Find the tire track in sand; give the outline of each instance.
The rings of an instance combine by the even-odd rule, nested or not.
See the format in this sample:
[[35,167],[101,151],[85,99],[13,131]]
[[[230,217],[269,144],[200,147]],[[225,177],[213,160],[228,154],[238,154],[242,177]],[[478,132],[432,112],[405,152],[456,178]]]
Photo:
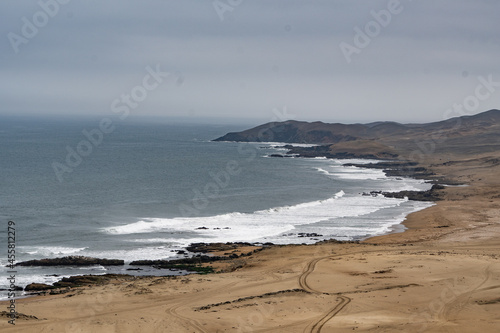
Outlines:
[[484,276],[483,281],[476,286],[472,289],[457,296],[450,301],[445,304],[438,313],[438,318],[445,321],[449,321],[453,320],[452,315],[453,311],[458,313],[466,308],[470,304],[470,300],[473,295],[474,294],[481,291],[495,289],[499,286],[492,286],[484,288],[481,288],[490,280],[491,274],[490,268],[491,264],[490,264],[485,267],[484,272]]
[[327,256],[314,259],[308,262],[303,273],[299,276],[299,280],[298,282],[300,287],[305,290],[312,293],[323,293],[320,291],[318,291],[311,288],[307,282],[307,279],[309,275],[313,272],[317,263],[322,260],[329,258],[337,257],[339,255],[335,255],[331,256]]
[[[312,324],[306,327],[304,331],[306,333],[319,333],[325,324],[341,311],[345,306],[351,302],[351,298],[344,296],[338,296],[337,298],[340,302],[319,319]],[[314,289],[308,284],[307,279],[311,273],[313,273],[317,263],[322,260],[329,258],[338,257],[342,255],[334,255],[332,256],[327,256],[314,259],[308,262],[303,272],[299,277],[298,282],[300,287],[305,290],[312,293],[319,294],[325,294],[322,292]]]
[[340,296],[336,299],[341,301],[340,302],[339,304],[338,304],[333,308],[328,311],[328,313],[321,318],[316,322],[309,328],[308,326],[305,331],[305,332],[309,333],[319,333],[325,324],[344,308],[345,306],[351,302],[351,298],[344,296]]
[[194,328],[198,330],[198,332],[205,333],[210,333],[206,330],[205,330],[200,322],[194,318],[179,314],[178,309],[182,307],[189,308],[192,303],[198,301],[205,296],[206,297],[211,295],[220,291],[227,290],[237,284],[237,282],[232,282],[222,287],[214,289],[210,289],[206,291],[196,293],[190,296],[183,296],[180,298],[180,302],[178,302],[166,309],[167,313]]

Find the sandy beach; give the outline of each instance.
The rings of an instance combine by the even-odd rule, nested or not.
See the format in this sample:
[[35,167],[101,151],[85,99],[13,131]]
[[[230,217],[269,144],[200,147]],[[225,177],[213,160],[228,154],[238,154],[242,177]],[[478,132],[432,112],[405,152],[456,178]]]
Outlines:
[[[485,156],[442,158],[428,161],[426,166],[439,176],[469,185],[440,190],[444,199],[432,207],[409,215],[405,223],[406,231],[367,239],[359,244],[330,242],[313,245],[272,246],[245,258],[238,258],[234,265],[243,267],[227,273],[175,277],[119,278],[104,285],[76,288],[65,294],[41,296],[17,300],[16,308],[20,315],[15,326],[9,324],[5,312],[0,323],[0,331],[12,332],[353,332],[497,332],[500,325],[500,221],[500,164],[490,154]],[[6,310],[7,302],[2,302],[2,310]]]

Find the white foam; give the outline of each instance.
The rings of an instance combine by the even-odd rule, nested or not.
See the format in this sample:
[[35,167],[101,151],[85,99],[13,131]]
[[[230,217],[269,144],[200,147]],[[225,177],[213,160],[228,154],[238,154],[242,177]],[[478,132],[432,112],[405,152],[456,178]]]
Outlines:
[[83,247],[75,248],[71,247],[51,246],[19,246],[18,248],[19,252],[24,253],[35,256],[39,256],[48,257],[56,255],[70,255],[78,253],[84,251],[88,247]]
[[320,172],[327,175],[331,175],[332,174],[328,171],[322,168],[320,168],[316,167],[315,169]]
[[385,174],[382,170],[374,169],[366,169],[353,166],[347,166],[335,165],[329,167],[330,171],[323,168],[316,167],[315,169],[320,172],[333,178],[339,179],[354,180],[380,180],[387,179]]
[[[379,228],[374,233],[369,236],[373,236],[385,234],[394,230],[394,226],[398,225],[405,221],[407,216],[412,213],[428,208],[435,205],[435,203],[429,202],[424,202],[412,201],[412,205],[413,207],[401,214],[397,216],[387,220],[386,222],[381,224]],[[403,226],[402,226],[401,230],[407,229]]]
[[[380,197],[355,195],[348,195],[342,190],[327,199],[303,203],[291,206],[276,207],[251,213],[242,213],[236,212],[206,217],[180,217],[167,219],[161,218],[149,218],[130,224],[119,226],[104,228],[102,232],[115,235],[144,234],[150,233],[155,235],[152,242],[160,240],[171,246],[178,246],[182,247],[194,242],[213,242],[260,241],[294,231],[302,226],[322,222],[326,223],[332,219],[346,217],[354,217],[369,214],[385,208],[396,207],[408,200]],[[179,238],[179,234],[190,233],[189,238]],[[123,258],[117,253],[115,257]],[[141,251],[142,258],[146,254]]]
[[[377,169],[364,168],[353,166],[343,166],[346,162],[342,160],[328,160],[329,164],[322,163],[320,167],[313,167],[314,169],[330,178],[344,180],[376,181],[375,188],[366,187],[365,191],[380,190],[388,192],[396,192],[404,190],[422,191],[430,189],[431,185],[424,180],[419,180],[410,178],[392,177],[388,177],[383,170]],[[348,160],[360,164],[365,164],[379,161],[373,160],[356,160]]]
[[280,148],[286,145],[297,147],[314,147],[319,145],[317,144],[297,143],[277,142],[246,142],[246,143],[262,145],[267,145],[271,147],[272,148]]
[[343,197],[345,194],[346,193],[342,190],[340,191],[337,193],[336,193],[334,197],[337,199]]
[[335,163],[347,164],[351,163],[352,164],[368,164],[373,163],[373,164],[381,162],[384,162],[384,160],[368,159],[334,159],[333,161],[337,162]]

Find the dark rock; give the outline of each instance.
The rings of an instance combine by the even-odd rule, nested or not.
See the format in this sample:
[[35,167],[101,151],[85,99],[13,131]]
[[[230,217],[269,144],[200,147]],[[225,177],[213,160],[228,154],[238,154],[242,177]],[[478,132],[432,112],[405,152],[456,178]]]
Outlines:
[[211,304],[197,308],[195,308],[195,311],[199,311],[206,310],[210,309],[214,307],[217,307],[234,303],[244,302],[255,299],[260,299],[274,296],[284,294],[300,293],[304,293],[308,294],[311,293],[303,289],[300,289],[296,288],[298,289],[293,289],[283,290],[272,292],[266,293],[261,295],[249,296],[241,298],[231,301],[227,301],[214,304]]
[[131,276],[122,274],[106,274],[104,275],[92,275],[72,276],[67,278],[63,278],[63,279],[53,284],[53,286],[58,288],[65,287],[78,287],[86,285],[90,285],[105,284],[114,279],[119,278],[132,278]]
[[215,256],[199,255],[190,258],[186,258],[169,260],[139,260],[131,262],[130,265],[141,266],[151,266],[159,268],[169,268],[177,265],[184,264],[182,265],[207,263],[224,260],[228,260],[228,257],[220,256]]
[[393,161],[389,162],[383,162],[362,164],[350,163],[344,164],[344,166],[353,166],[361,168],[376,169],[382,169],[386,176],[391,177],[395,177],[398,179],[402,179],[399,177],[409,177],[421,179],[424,179],[435,175],[435,173],[428,170],[426,168],[417,166],[419,164],[415,162],[397,161]]
[[272,157],[281,158],[287,158],[294,157],[294,155],[286,154],[285,155],[281,154],[272,154],[268,156]]
[[33,260],[17,263],[17,266],[90,266],[94,265],[113,266],[117,266],[124,265],[124,260],[112,259],[103,259],[95,258],[80,256],[69,256],[67,257],[48,259]]
[[206,256],[196,256],[196,257],[180,259],[172,260],[142,260],[131,262],[130,265],[134,265],[149,266],[153,267],[157,269],[182,270],[196,272],[202,274],[214,273],[213,267],[209,266],[202,266],[201,264],[205,263],[209,263],[222,260],[227,260],[231,259],[228,257],[212,256],[214,257]]
[[[54,289],[49,292],[50,295],[54,295],[63,294],[67,293],[71,291],[71,289],[69,286],[68,288],[62,289],[63,288]],[[71,294],[70,298],[72,296]]]
[[400,169],[404,168],[413,167],[417,165],[419,163],[414,162],[392,161],[388,162],[384,162],[370,163],[363,164],[349,163],[343,164],[343,166],[353,166],[361,168],[378,169]]
[[406,197],[410,200],[419,201],[437,201],[442,200],[442,193],[438,191],[445,188],[444,186],[438,185],[433,185],[431,189],[426,191],[411,191],[389,192],[385,192],[381,193],[386,197],[395,198],[401,198],[401,199]]
[[[15,314],[14,314],[16,319],[25,320],[42,320],[36,317],[37,316],[22,314],[24,313],[15,312]],[[1,311],[0,313],[0,317],[12,318],[12,314],[10,312],[6,311]],[[44,318],[43,320],[45,320]]]
[[342,244],[358,244],[361,242],[358,240],[343,240],[331,239],[327,239],[329,240],[324,240],[317,243],[325,243]]
[[298,237],[322,237],[323,235],[315,233],[298,233]]
[[54,289],[54,286],[41,283],[32,283],[28,285],[27,285],[24,290],[27,291],[43,291],[47,290]]
[[235,249],[239,247],[246,246],[252,246],[252,244],[243,242],[236,242],[234,243],[193,243],[189,245],[186,249],[191,252],[200,253],[219,252]]

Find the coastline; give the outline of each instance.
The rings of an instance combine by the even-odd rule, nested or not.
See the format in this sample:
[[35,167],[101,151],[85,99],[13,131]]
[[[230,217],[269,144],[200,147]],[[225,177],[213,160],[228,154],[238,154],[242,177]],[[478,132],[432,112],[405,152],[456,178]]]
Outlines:
[[[173,258],[161,260],[136,260],[125,265],[123,259],[100,258],[80,256],[71,256],[33,260],[18,262],[17,266],[43,266],[62,267],[69,266],[90,267],[92,263],[108,267],[109,272],[101,274],[95,276],[108,276],[120,275],[138,278],[145,276],[179,276],[199,273],[203,274],[215,272],[211,266],[219,267],[221,272],[226,272],[229,265],[225,265],[223,261],[230,259],[229,253],[219,250],[202,251],[189,249],[192,245],[185,248],[179,253],[190,253],[191,257],[177,258]],[[391,161],[379,160],[364,156],[356,156],[355,160],[364,160],[368,163],[345,163],[341,166],[352,166],[363,169],[382,169],[387,177],[401,174],[400,167],[407,165],[398,161]],[[66,293],[59,291],[61,281],[82,276],[94,276],[94,273],[85,273],[78,275],[67,275],[50,284],[31,282],[29,289],[17,298],[23,298],[58,293]],[[411,201],[427,201],[431,202],[438,196],[432,196],[421,199],[423,195],[432,191],[432,189],[424,191],[407,191],[391,192],[373,191],[369,193],[363,193],[363,195],[382,195],[386,197],[400,198],[407,197]],[[391,225],[388,231],[383,233],[361,237],[346,241],[338,240],[333,238],[321,240],[307,244],[312,245],[324,242],[362,242],[375,237],[404,232],[407,228],[402,224],[406,217],[402,221]],[[315,148],[319,146],[306,144],[296,146],[280,142],[267,143],[277,145],[273,148],[280,148],[295,149],[307,149]],[[348,159],[324,156],[324,152],[320,151],[313,154],[298,155],[297,158],[319,158],[352,161],[352,157]],[[233,244],[244,247],[249,247],[260,250],[265,247],[262,242],[243,243],[239,242],[233,243],[229,241],[226,245]],[[425,172],[418,177],[410,177],[405,174],[403,178],[426,180],[423,176],[429,174]],[[265,243],[269,246],[281,246],[296,245],[300,243],[281,244]],[[232,256],[244,256],[243,251],[233,249]],[[210,247],[220,247],[221,243],[205,243]],[[135,274],[131,271],[141,271],[147,266],[146,273]],[[125,271],[121,272],[120,267],[130,267]],[[109,264],[118,268],[109,270]],[[202,261],[196,260],[201,255]],[[409,211],[405,216],[414,213]],[[76,284],[70,285],[70,287],[79,286]],[[313,232],[310,237],[317,236]],[[161,270],[154,273],[155,268]],[[390,170],[385,170],[389,167],[394,167]],[[412,192],[409,196],[406,192]],[[418,211],[427,208],[419,208]],[[213,256],[212,260],[208,256]]]
[[[18,266],[47,266],[60,267],[71,266],[90,267],[92,263],[107,266],[111,265],[117,267],[108,272],[95,276],[120,275],[138,278],[145,276],[163,276],[186,275],[200,273],[204,274],[214,272],[212,266],[222,268],[222,271],[227,271],[227,265],[223,261],[230,259],[230,254],[220,250],[208,251],[190,250],[189,246],[179,253],[189,252],[190,257],[182,257],[159,260],[138,260],[125,264],[123,259],[100,258],[80,256],[70,256],[46,259],[31,260],[17,263]],[[369,169],[382,169],[388,178],[395,173],[400,176],[400,170],[396,169],[386,170],[389,166],[398,167],[405,164],[398,161],[386,161],[374,162],[374,158],[360,157],[356,160],[366,160],[368,163],[345,163],[340,165]],[[437,196],[422,197],[427,193],[432,193],[432,189],[423,191],[407,191],[391,192],[373,191],[369,193],[363,193],[363,195],[382,195],[386,197],[400,198],[407,197],[411,201],[425,201],[432,202]],[[403,224],[407,217],[404,217],[402,221],[390,225],[387,232],[360,237],[356,237],[352,240],[344,241],[336,239],[330,239],[318,240],[307,245],[312,245],[323,242],[335,241],[344,242],[363,242],[369,239],[386,235],[403,232],[407,229]],[[32,282],[37,287],[18,297],[32,297],[56,292],[63,277],[51,285]],[[231,243],[226,244],[233,244],[244,247],[250,247],[254,250],[263,248],[262,242],[243,243],[239,242]],[[324,156],[321,151],[313,156],[298,156],[302,158],[320,158],[340,160],[345,160]],[[86,273],[79,275],[67,275],[64,279],[82,276],[92,276],[94,273]],[[233,250],[231,256],[244,256],[243,250]],[[281,246],[296,245],[300,243],[281,244],[265,243],[269,246]],[[306,149],[317,147],[313,145],[297,145],[301,149]],[[427,180],[423,177],[409,177],[405,175],[403,178]],[[140,271],[147,267],[146,271],[139,274],[132,273],[132,271]],[[222,243],[206,243],[216,247]],[[296,146],[286,144],[286,148],[292,148]],[[282,145],[286,143],[275,142],[274,145]],[[126,271],[119,267],[129,267]],[[312,233],[310,237],[315,237],[316,233]],[[414,213],[409,211],[405,216]],[[196,260],[200,256],[203,261]],[[214,256],[211,261],[208,256]],[[353,159],[344,159],[348,162]],[[427,208],[418,208],[418,211]],[[154,273],[155,269],[161,269]],[[409,196],[407,192],[412,192]]]
[[409,214],[403,224],[406,231],[371,237],[358,243],[326,242],[313,245],[272,246],[245,258],[238,258],[242,267],[227,273],[166,278],[156,277],[136,278],[130,281],[119,278],[103,285],[76,288],[65,294],[22,299],[17,302],[18,312],[22,313],[15,326],[8,325],[5,317],[0,327],[6,331],[36,332],[51,329],[55,331],[134,332],[138,330],[184,332],[246,331],[311,332],[320,325],[327,331],[371,331],[446,332],[459,328],[464,332],[474,331],[495,332],[500,322],[495,315],[500,310],[499,253],[500,184],[498,178],[500,167],[480,158],[471,166],[468,159],[451,167],[433,160],[427,163],[436,174],[470,186],[464,187],[445,187],[442,199],[432,207]]

